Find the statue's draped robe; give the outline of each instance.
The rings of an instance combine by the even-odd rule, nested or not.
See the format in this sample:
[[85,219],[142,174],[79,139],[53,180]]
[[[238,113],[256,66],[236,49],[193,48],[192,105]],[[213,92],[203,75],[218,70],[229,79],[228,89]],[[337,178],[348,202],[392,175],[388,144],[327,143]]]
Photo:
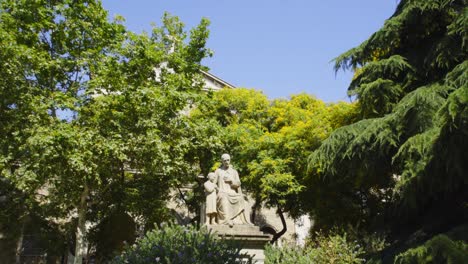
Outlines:
[[210,181],[206,181],[204,184],[206,199],[206,214],[210,214],[217,213],[217,195],[215,190],[216,184]]
[[232,223],[233,224],[250,224],[250,222],[246,216],[245,211],[245,202],[240,185],[241,185],[240,181],[239,176],[236,170],[231,167],[226,169],[222,168],[218,168],[215,172],[217,180],[218,188],[219,189],[217,202],[218,216],[218,220],[220,224]]

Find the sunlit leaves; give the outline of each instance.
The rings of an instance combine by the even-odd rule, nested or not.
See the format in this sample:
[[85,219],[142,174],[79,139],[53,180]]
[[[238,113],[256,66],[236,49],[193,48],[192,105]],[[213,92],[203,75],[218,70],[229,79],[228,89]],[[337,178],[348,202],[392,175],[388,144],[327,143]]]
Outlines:
[[[407,223],[422,219],[424,214],[436,213],[441,208],[451,208],[455,216],[467,202],[463,193],[467,183],[466,179],[467,169],[465,163],[467,149],[466,140],[466,105],[468,101],[466,85],[467,52],[466,47],[466,24],[466,1],[447,0],[433,1],[408,0],[400,1],[395,14],[386,21],[383,27],[359,46],[348,51],[337,58],[335,68],[353,69],[357,71],[348,92],[357,98],[358,111],[365,119],[336,130],[310,158],[311,179],[321,179],[333,190],[337,184],[346,184],[353,187],[348,190],[342,190],[342,195],[361,194],[340,210],[346,210],[357,204],[356,214],[365,211],[382,216],[387,213],[399,216],[391,221]],[[382,195],[374,206],[369,208],[368,198],[375,193],[375,189],[383,190]],[[367,214],[363,214],[354,221],[364,222]],[[441,207],[431,207],[431,203],[437,203]],[[433,221],[429,217],[423,219],[427,222]],[[376,223],[378,218],[370,219]]]
[[27,197],[34,201],[38,192],[45,191],[41,217],[63,217],[63,226],[70,226],[77,213],[83,227],[86,220],[98,222],[115,210],[124,210],[137,216],[150,226],[168,216],[164,202],[168,199],[171,187],[189,180],[187,175],[194,175],[197,170],[188,156],[195,147],[189,139],[190,131],[201,131],[200,127],[189,123],[182,114],[189,102],[194,103],[200,98],[200,92],[203,85],[200,70],[207,70],[199,63],[211,53],[205,46],[209,32],[207,28],[209,22],[205,19],[189,33],[177,17],[165,14],[159,27],[154,27],[151,33],[136,34],[126,30],[120,17],[111,22],[99,1],[13,1],[5,0],[0,2],[0,54],[2,74],[0,78],[0,145],[1,177],[5,176]]
[[[201,105],[192,114],[193,119],[204,118],[217,120],[220,125],[224,126],[222,140],[225,145],[225,151],[231,153],[235,164],[240,173],[244,189],[249,191],[255,197],[258,202],[264,202],[268,206],[278,206],[291,212],[296,213],[304,208],[298,199],[299,195],[304,189],[304,180],[307,170],[307,158],[335,128],[351,123],[357,116],[356,105],[342,102],[334,104],[327,104],[307,94],[292,95],[290,99],[278,99],[270,101],[261,92],[239,88],[234,89],[225,89],[212,94],[212,98]],[[312,189],[317,186],[307,186]]]

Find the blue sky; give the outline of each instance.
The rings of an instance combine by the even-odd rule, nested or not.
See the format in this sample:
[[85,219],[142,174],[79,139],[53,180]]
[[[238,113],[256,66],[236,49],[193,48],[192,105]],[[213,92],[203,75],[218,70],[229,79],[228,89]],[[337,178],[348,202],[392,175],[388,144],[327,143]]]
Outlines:
[[287,98],[290,94],[310,93],[327,102],[347,100],[346,90],[352,76],[351,72],[339,72],[335,75],[331,60],[349,49],[358,45],[383,25],[384,21],[392,15],[397,5],[398,0],[361,0],[357,1],[341,0],[319,1],[315,0],[153,0],[103,0],[103,6],[108,10],[111,17],[117,14],[125,16],[127,27],[134,32],[150,31],[152,22],[159,23],[164,11],[179,16],[189,29],[197,24],[203,16],[211,21],[210,36],[207,46],[214,51],[214,56],[203,62],[213,74],[236,86],[261,90],[270,98]]

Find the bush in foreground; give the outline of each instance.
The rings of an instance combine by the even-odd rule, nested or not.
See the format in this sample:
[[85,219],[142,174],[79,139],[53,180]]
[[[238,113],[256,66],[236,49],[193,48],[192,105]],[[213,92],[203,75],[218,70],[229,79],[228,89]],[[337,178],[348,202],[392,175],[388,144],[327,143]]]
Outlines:
[[249,256],[240,253],[240,245],[231,242],[223,239],[218,239],[211,233],[204,228],[200,229],[190,226],[167,225],[167,226],[150,231],[133,245],[126,248],[122,254],[114,259],[113,264],[128,263],[136,264],[151,263],[165,263],[169,264],[186,263],[202,263],[211,264],[224,263],[228,264],[235,263],[240,263],[240,259],[248,260]]
[[364,254],[364,251],[360,245],[356,242],[349,241],[346,236],[347,235],[331,234],[327,236],[317,232],[315,239],[304,248],[286,246],[281,248],[268,245],[265,252],[266,257],[265,264],[307,264],[311,263],[322,264],[328,263],[339,264],[356,264],[361,263],[365,260],[360,257]]

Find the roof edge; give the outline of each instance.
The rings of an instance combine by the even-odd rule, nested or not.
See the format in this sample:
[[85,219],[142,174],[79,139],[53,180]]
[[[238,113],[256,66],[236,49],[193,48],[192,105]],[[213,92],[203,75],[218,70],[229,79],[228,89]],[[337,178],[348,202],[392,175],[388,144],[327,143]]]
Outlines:
[[232,88],[236,88],[235,86],[227,82],[212,74],[208,72],[201,70],[200,70],[202,74],[203,74],[219,82],[225,86],[225,87]]

